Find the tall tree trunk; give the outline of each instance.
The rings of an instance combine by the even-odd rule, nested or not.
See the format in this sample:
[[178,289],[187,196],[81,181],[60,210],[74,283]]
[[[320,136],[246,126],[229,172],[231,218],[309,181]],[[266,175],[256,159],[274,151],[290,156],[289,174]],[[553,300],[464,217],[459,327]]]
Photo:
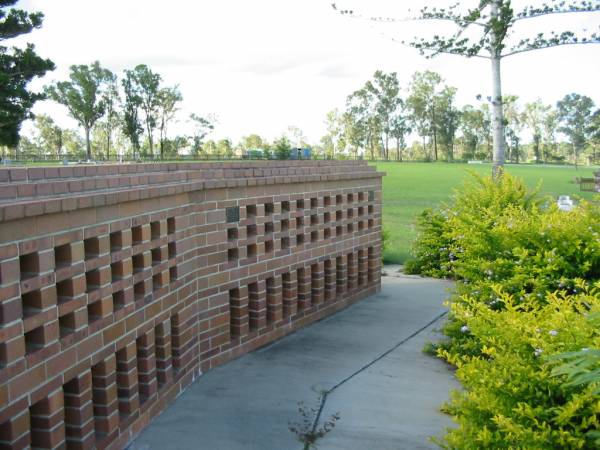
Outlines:
[[434,159],[437,163],[438,159],[437,138],[436,120],[435,115],[435,97],[433,100],[434,104],[432,106],[432,121],[433,141]]
[[[493,85],[492,108],[493,147],[493,176],[496,178],[501,176],[505,160],[505,153],[506,145],[504,137],[503,109],[503,105],[501,81],[501,51],[498,47],[497,42],[497,37],[492,26],[491,31],[492,49],[491,60]],[[493,0],[491,3],[491,20],[498,20],[499,12],[499,0]]]
[[153,146],[153,141],[152,130],[149,123],[147,121],[147,129],[149,142],[150,152],[151,157],[154,157]]
[[110,159],[111,140],[111,130],[109,126],[107,129],[107,145],[106,158],[108,162]]
[[85,127],[86,150],[86,152],[88,161],[92,159],[91,145],[90,140],[90,127]]

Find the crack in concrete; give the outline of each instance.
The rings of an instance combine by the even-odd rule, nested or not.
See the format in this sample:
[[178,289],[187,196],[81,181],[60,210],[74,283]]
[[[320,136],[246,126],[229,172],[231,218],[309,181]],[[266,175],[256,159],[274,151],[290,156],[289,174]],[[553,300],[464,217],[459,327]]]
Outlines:
[[414,338],[434,324],[447,315],[447,310],[437,316],[431,321],[400,341],[380,355],[351,374],[339,382],[331,388],[321,392],[319,408],[315,417],[311,431],[315,433],[319,424],[323,411],[329,395],[344,384],[369,368],[387,356],[407,342]]

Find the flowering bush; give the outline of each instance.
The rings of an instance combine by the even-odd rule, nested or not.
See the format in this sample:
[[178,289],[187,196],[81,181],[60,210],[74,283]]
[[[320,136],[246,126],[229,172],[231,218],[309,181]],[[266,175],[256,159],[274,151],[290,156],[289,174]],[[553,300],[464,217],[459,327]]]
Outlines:
[[[492,288],[495,282],[501,283],[505,292],[512,293],[519,302],[528,303],[544,299],[546,291],[561,290],[577,293],[573,281],[576,277],[589,281],[600,279],[600,207],[584,201],[571,212],[560,211],[553,203],[544,203],[518,179],[506,174],[498,181],[476,177],[454,196],[453,201],[438,212],[426,211],[419,218],[420,233],[415,245],[415,259],[407,265],[410,272],[439,277],[449,277],[459,280],[458,293],[471,295],[492,304],[496,301]],[[478,207],[477,198],[482,203]]]
[[451,311],[444,332],[448,339],[436,346],[438,356],[457,367],[456,376],[464,384],[464,391],[455,393],[445,409],[456,417],[458,428],[452,430],[438,443],[445,448],[498,448],[573,449],[600,448],[600,356],[600,208],[597,204],[584,202],[570,212],[559,211],[552,200],[541,198],[517,179],[506,174],[498,181],[476,176],[439,211],[425,211],[419,218],[419,235],[415,245],[415,259],[406,267],[410,271],[438,277],[451,277],[458,281],[451,302]]
[[570,295],[563,292],[548,294],[545,303],[526,308],[511,295],[498,288],[496,292],[502,307],[498,310],[491,309],[477,299],[466,297],[452,304],[451,311],[456,329],[451,341],[438,349],[438,355],[457,367],[456,375],[466,389],[455,393],[446,408],[457,420],[458,428],[450,430],[439,444],[445,448],[482,448],[571,449],[596,448],[593,433],[600,429],[600,380],[586,384],[566,384],[564,376],[556,376],[558,359],[550,357],[567,352],[585,352],[600,347],[600,319],[588,320],[588,315],[600,312],[600,282],[590,290],[581,284],[582,293]]

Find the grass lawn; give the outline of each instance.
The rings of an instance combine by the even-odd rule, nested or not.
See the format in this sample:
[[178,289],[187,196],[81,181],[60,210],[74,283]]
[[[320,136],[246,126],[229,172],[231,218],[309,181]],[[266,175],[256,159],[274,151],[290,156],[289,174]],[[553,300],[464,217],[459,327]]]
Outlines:
[[[433,207],[446,200],[450,197],[454,189],[458,188],[470,170],[485,175],[491,174],[491,165],[485,164],[409,163],[376,163],[377,169],[388,174],[383,181],[383,225],[390,235],[390,241],[384,254],[384,260],[388,263],[404,263],[410,256],[411,244],[415,236],[414,219],[423,209]],[[572,167],[554,166],[510,165],[505,168],[509,173],[523,178],[529,186],[534,187],[541,182],[541,193],[556,196],[563,194],[591,199],[593,194],[579,192],[579,185],[570,182],[576,177],[592,177],[594,169],[585,167],[578,170]]]

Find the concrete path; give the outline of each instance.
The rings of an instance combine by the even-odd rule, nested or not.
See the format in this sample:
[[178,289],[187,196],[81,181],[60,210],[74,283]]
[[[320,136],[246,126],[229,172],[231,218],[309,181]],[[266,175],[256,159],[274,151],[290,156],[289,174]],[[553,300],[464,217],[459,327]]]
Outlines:
[[270,345],[205,374],[144,430],[131,446],[131,450],[195,449],[228,450],[298,450],[302,448],[288,428],[288,423],[302,421],[296,407],[299,401],[318,409],[322,391],[330,391],[324,402],[322,420],[339,411],[341,417],[333,431],[320,441],[319,450],[392,450],[437,448],[427,440],[431,435],[441,435],[446,427],[453,425],[450,418],[439,412],[439,407],[447,398],[449,390],[459,387],[450,370],[444,363],[421,352],[425,342],[435,338],[435,329],[440,326],[445,310],[441,304],[451,283],[415,277],[385,276],[381,293],[358,303],[337,314]]

